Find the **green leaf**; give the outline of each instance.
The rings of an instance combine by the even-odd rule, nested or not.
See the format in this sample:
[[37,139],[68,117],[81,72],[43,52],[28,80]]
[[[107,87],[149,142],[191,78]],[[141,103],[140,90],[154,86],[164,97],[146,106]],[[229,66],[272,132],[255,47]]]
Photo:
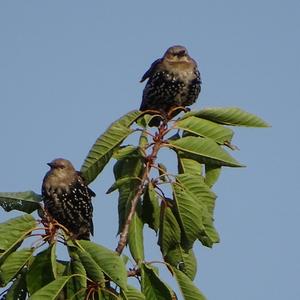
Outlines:
[[110,159],[113,154],[115,148],[119,146],[123,141],[132,131],[129,127],[142,113],[139,111],[132,111],[125,115],[115,122],[110,125],[110,126],[96,141],[89,152],[81,168],[82,174],[88,184],[92,182],[98,175],[103,169]]
[[127,264],[130,259],[127,255],[123,254],[122,253],[121,258],[122,258],[125,265],[127,265]]
[[160,279],[153,269],[153,268],[145,264],[142,264],[141,269],[141,277],[142,281],[141,283],[142,287],[142,291],[145,296],[146,299],[153,300],[170,300],[174,299],[174,292],[170,290],[166,284],[162,281]]
[[[86,271],[86,274],[89,278],[95,282],[98,282],[104,284],[105,280],[104,274],[103,274],[102,270],[98,264],[94,259],[89,252],[79,249],[81,248],[76,248],[76,252],[78,255],[81,263],[80,265],[78,262],[78,259],[74,259],[74,256],[72,256],[72,261],[73,265],[77,270],[79,266],[80,275],[81,274],[86,275],[84,274]],[[81,268],[81,264],[84,266],[85,272],[83,272]]]
[[161,207],[161,215],[160,226],[158,243],[160,246],[161,251],[164,257],[171,249],[177,248],[181,241],[181,232],[180,227],[175,216],[174,215],[172,211],[172,209],[162,202]]
[[103,246],[94,243],[89,241],[81,240],[77,242],[93,259],[110,279],[123,289],[126,290],[127,282],[127,273],[124,262],[120,256],[115,252],[108,249]]
[[173,271],[175,275],[176,280],[180,288],[184,300],[206,300],[205,296],[201,293],[199,289],[194,285],[192,281],[189,277],[179,270],[175,268],[172,268]]
[[32,216],[26,214],[16,218],[11,219],[6,222],[0,224],[0,237],[1,235],[0,244],[0,262],[4,260],[7,255],[18,248],[21,244],[24,239],[32,232],[32,230],[36,228],[36,222]]
[[86,293],[87,282],[87,278],[86,273],[84,267],[79,259],[78,254],[77,256],[74,249],[74,255],[77,258],[73,259],[73,253],[69,252],[71,257],[71,261],[67,263],[64,274],[61,275],[66,276],[68,276],[75,275],[68,281],[63,290],[64,294],[64,299],[80,300],[84,300]]
[[222,144],[226,141],[229,142],[231,141],[233,136],[233,132],[231,129],[207,120],[195,117],[196,116],[189,116],[191,117],[181,119],[176,122],[174,127],[196,135],[203,137],[210,138],[216,142]]
[[219,177],[221,172],[221,167],[219,166],[212,165],[206,164],[205,167],[205,182],[210,188],[215,184]]
[[234,126],[260,127],[269,127],[271,126],[259,117],[253,114],[247,112],[239,108],[233,107],[225,108],[218,107],[214,108],[206,108],[199,111],[187,113],[183,118],[187,118],[191,116],[194,116],[209,120],[216,123]]
[[53,245],[42,251],[35,256],[33,261],[29,268],[27,275],[27,286],[28,290],[31,295],[55,279],[55,268],[52,264],[51,256],[53,255]]
[[126,294],[125,292],[121,293],[124,294],[127,299],[130,300],[146,300],[145,296],[138,290],[132,286],[130,285],[128,285],[127,288]]
[[32,295],[29,299],[30,300],[55,300],[56,298],[60,293],[66,284],[74,275],[70,275],[72,276],[63,276],[56,279],[40,289]]
[[69,261],[57,260],[55,264],[56,268],[55,269],[55,279],[60,276],[65,275],[66,275],[65,273],[67,268],[68,268]]
[[215,243],[219,242],[219,238],[218,234],[213,225],[213,218],[215,203],[216,196],[208,187],[205,183],[203,177],[199,175],[181,174],[176,177],[177,180],[181,187],[197,202],[201,205],[202,209],[202,214],[198,216],[199,220],[201,216],[202,230],[198,236],[203,245],[210,247]]
[[143,229],[143,222],[141,218],[141,205],[140,201],[139,201],[136,208],[136,211],[132,219],[129,227],[128,238],[128,243],[131,255],[133,257],[137,264],[141,261],[144,260],[144,250]]
[[197,201],[204,205],[207,209],[208,212],[212,217],[214,212],[216,196],[205,183],[204,179],[201,175],[195,174],[181,174],[177,176],[176,175],[176,179],[184,189],[191,193],[193,197],[195,197]]
[[160,219],[160,209],[157,195],[153,186],[151,182],[147,185],[145,192],[144,191],[142,210],[142,219],[144,223],[149,225],[150,229],[151,228],[156,232],[158,231]]
[[157,114],[152,115],[143,113],[145,115],[141,117],[137,120],[137,125],[142,126],[140,127],[146,128],[151,120],[156,117],[161,115]]
[[21,270],[28,261],[30,258],[32,254],[34,249],[30,248],[24,248],[9,255],[3,264],[1,265],[0,270],[0,279],[1,283],[4,286],[14,278]]
[[130,145],[126,146],[121,146],[113,152],[113,158],[117,159],[115,160],[120,160],[125,158],[129,156],[133,156],[134,157],[138,155],[137,152],[138,148],[134,146]]
[[202,172],[202,164],[196,160],[186,157],[184,152],[180,151],[177,152],[178,166],[178,173],[183,174],[181,173],[192,174],[196,174],[200,175]]
[[192,158],[196,156],[198,160],[208,164],[214,164],[220,166],[240,167],[244,166],[239,163],[232,157],[221,147],[215,142],[209,138],[205,138],[188,136],[174,141],[169,141],[168,147],[174,148],[177,151],[183,151],[186,156]]
[[86,270],[83,265],[81,261],[75,260],[77,261],[71,261],[70,266],[72,273],[77,275],[79,276],[73,276],[69,282],[68,281],[68,286],[71,282],[72,283],[74,291],[77,296],[77,298],[81,299],[84,298],[86,292],[87,284],[87,275]]
[[0,205],[4,210],[8,212],[12,210],[16,210],[24,212],[29,214],[36,210],[40,208],[40,204],[38,203],[42,201],[41,195],[37,194],[32,191],[28,191],[24,192],[19,192],[7,193],[1,192],[0,195]]
[[[126,177],[118,180],[107,190],[106,194],[110,194],[111,193],[117,189],[119,189],[122,185],[131,184],[132,181],[136,181],[138,184],[141,180],[141,179],[137,177]],[[135,184],[134,182],[133,184]]]
[[148,132],[145,130],[144,129],[141,133],[139,140],[139,148],[141,152],[142,153],[146,152],[144,151],[145,147],[147,147],[149,143],[148,140]]
[[182,230],[181,244],[184,249],[187,250],[191,249],[195,240],[199,237],[204,228],[203,222],[202,221],[205,208],[201,202],[194,198],[192,194],[179,183],[175,181],[172,185],[174,195],[174,199],[178,213],[179,224]]
[[[133,199],[137,192],[140,182],[130,180],[132,181],[124,182],[119,188],[118,206],[119,218],[119,225],[118,234],[122,231],[124,224],[131,207],[131,200]],[[133,158],[131,157],[127,157],[121,160],[117,161],[115,165],[113,170],[116,181],[117,181],[123,178],[134,177],[140,177],[143,170],[143,158],[141,155]]]
[[27,294],[26,283],[25,276],[25,272],[20,273],[22,274],[17,275],[17,277],[13,282],[13,283],[8,290],[6,295],[5,296],[5,300],[17,300],[15,299],[22,300],[26,300]]
[[203,218],[204,227],[204,231],[202,232],[201,233],[198,238],[204,246],[212,248],[213,244],[221,242],[220,241],[219,235],[215,228],[213,224],[213,218],[212,220],[209,216],[205,215]]
[[197,272],[197,261],[194,253],[192,249],[186,252],[179,246],[177,246],[177,247],[169,251],[164,258],[166,262],[173,266],[173,267],[178,269],[184,273],[193,281],[195,277]]

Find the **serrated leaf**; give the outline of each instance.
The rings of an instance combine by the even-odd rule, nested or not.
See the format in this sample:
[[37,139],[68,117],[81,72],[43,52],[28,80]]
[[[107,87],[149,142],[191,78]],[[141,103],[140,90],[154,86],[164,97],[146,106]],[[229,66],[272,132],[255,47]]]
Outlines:
[[198,201],[194,198],[192,194],[181,185],[177,182],[172,184],[174,199],[175,203],[176,201],[176,206],[178,214],[179,224],[181,228],[183,234],[181,237],[181,244],[184,249],[187,250],[191,249],[195,240],[199,237],[204,228],[203,221],[203,216],[205,207]]
[[191,158],[186,157],[184,153],[180,151],[177,152],[178,166],[178,173],[183,174],[181,173],[192,174],[196,174],[200,175],[202,172],[202,164],[199,162]]
[[177,151],[183,151],[185,156],[193,158],[193,156],[198,157],[197,161],[198,160],[208,164],[214,164],[219,166],[242,167],[244,166],[239,163],[232,157],[221,147],[215,142],[209,138],[205,138],[188,136],[175,141],[169,141],[168,147],[173,148]]
[[[78,255],[74,251],[70,253],[70,249],[68,249],[71,257],[71,261],[67,263],[65,270],[65,272],[60,276],[69,276],[74,275],[66,284],[63,290],[64,297],[61,298],[65,299],[79,300],[83,300],[85,299],[87,283],[87,276],[84,267],[79,259]],[[73,256],[74,253],[75,259]]]
[[55,279],[60,276],[64,275],[68,275],[70,274],[65,274],[67,268],[69,263],[69,261],[57,260],[55,264],[56,266],[55,272],[54,276],[55,274]]
[[175,275],[176,280],[180,288],[184,300],[206,300],[206,298],[201,292],[194,284],[190,278],[182,272],[176,268],[172,268],[173,272]]
[[36,222],[32,216],[27,214],[25,215],[11,219],[5,222],[0,224],[0,237],[1,235],[0,244],[0,262],[2,262],[6,257],[10,253],[18,248],[26,237],[30,234],[32,230],[36,228]]
[[222,108],[220,107],[213,108],[206,108],[199,111],[194,111],[186,114],[183,118],[187,118],[191,116],[194,116],[206,119],[216,123],[234,126],[260,127],[271,127],[264,120],[257,116],[251,113],[249,113],[239,108],[235,107]]
[[84,250],[88,253],[108,277],[119,286],[126,291],[127,279],[127,273],[124,262],[120,256],[115,252],[102,246],[89,241],[81,240],[77,242],[81,247]]
[[231,129],[215,123],[205,119],[198,118],[194,116],[190,116],[190,117],[178,120],[174,125],[176,129],[177,128],[196,135],[203,137],[210,138],[216,142],[222,144],[226,141],[229,142],[231,141],[234,133]]
[[55,279],[54,266],[52,265],[52,261],[51,257],[53,254],[52,250],[54,246],[53,245],[42,251],[35,256],[33,261],[30,266],[26,277],[27,285],[28,290],[31,295]]
[[122,117],[118,120],[111,124],[110,126],[96,141],[89,152],[81,168],[82,174],[88,184],[92,182],[98,175],[103,169],[110,159],[112,157],[114,149],[120,145],[123,141],[132,131],[129,127],[142,113],[139,111],[132,111]]
[[[119,225],[118,234],[122,231],[124,224],[128,214],[131,207],[131,200],[133,199],[137,192],[140,182],[136,181],[129,181],[120,186],[119,190],[118,205],[119,221]],[[116,181],[117,181],[123,178],[134,177],[140,177],[143,169],[143,156],[139,156],[134,158],[128,157],[130,158],[125,158],[116,162],[113,170]]]
[[144,149],[148,144],[148,134],[146,130],[143,130],[141,133],[139,140],[139,147],[140,149]]
[[219,238],[218,234],[213,225],[213,218],[215,203],[216,196],[208,187],[205,183],[203,177],[199,175],[183,174],[179,174],[176,178],[180,185],[196,202],[200,203],[202,208],[202,212],[201,217],[202,229],[198,236],[203,245],[210,247],[215,243],[219,242]]
[[206,207],[209,214],[212,216],[214,211],[216,197],[215,193],[211,191],[209,187],[205,184],[204,178],[200,175],[196,174],[180,174],[176,176],[176,179],[185,190],[189,191],[195,199]]
[[[90,253],[84,250],[79,249],[81,248],[76,248],[76,253],[78,256],[80,260],[81,264],[79,264],[78,259],[75,259],[72,255],[72,260],[73,266],[79,270],[81,274],[85,274],[82,271],[81,266],[81,265],[84,267],[87,277],[91,279],[92,281],[104,284],[105,282],[105,278],[102,270],[98,264],[93,258]],[[84,278],[82,279],[86,281]]]
[[137,156],[137,154],[136,154],[138,149],[137,147],[130,145],[126,146],[121,146],[117,149],[114,151],[113,156],[116,160],[120,160],[125,158],[129,156]]
[[121,258],[122,258],[125,265],[127,265],[127,264],[130,259],[127,255],[123,254],[121,254]]
[[215,243],[219,243],[220,241],[219,235],[215,228],[213,224],[213,219],[207,216],[204,216],[203,220],[204,226],[204,231],[202,232],[201,233],[198,238],[202,244],[204,246],[212,248]]
[[[106,194],[110,194],[111,193],[117,189],[118,189],[123,185],[130,184],[133,182],[131,181],[136,181],[137,185],[141,180],[141,179],[137,177],[126,177],[118,180],[107,190]],[[135,182],[132,183],[135,184]]]
[[149,227],[153,229],[156,233],[158,230],[159,226],[160,212],[160,208],[157,195],[153,186],[152,183],[149,183],[146,188],[143,196],[142,215],[142,219],[144,223],[149,225]]
[[185,251],[178,245],[176,248],[172,249],[168,252],[164,258],[167,263],[168,263],[175,268],[176,268],[184,273],[193,281],[195,277],[197,272],[197,261],[194,253],[192,249],[188,250],[190,251]]
[[1,192],[0,195],[0,206],[7,212],[8,212],[12,210],[16,210],[24,212],[29,214],[36,210],[40,208],[40,204],[38,203],[42,201],[42,199],[41,195],[37,194],[32,191],[27,191],[25,192]]
[[131,255],[137,264],[141,261],[144,260],[144,249],[143,228],[143,222],[141,218],[141,204],[139,201],[136,208],[136,211],[133,217],[129,226],[128,237],[128,243]]
[[5,286],[6,285],[17,275],[28,261],[33,253],[34,249],[30,248],[24,248],[20,250],[15,252],[14,252],[8,256],[0,268],[0,279],[1,285]]
[[206,164],[205,167],[205,182],[210,188],[215,184],[219,177],[221,173],[221,167],[219,166],[212,165]]
[[121,293],[125,295],[126,299],[131,300],[146,300],[145,296],[138,290],[132,286],[130,285],[127,286],[127,290],[128,291]]
[[34,293],[29,299],[30,300],[55,300],[56,298],[60,293],[68,281],[75,275],[70,275],[72,276],[62,276],[51,282]]
[[171,208],[166,205],[162,202],[161,207],[161,211],[160,226],[158,243],[160,246],[161,251],[164,257],[171,249],[172,249],[176,248],[181,242],[181,232],[180,227],[175,216],[174,215]]
[[70,284],[72,282],[73,287],[72,287],[77,297],[77,298],[81,299],[84,298],[86,292],[87,284],[87,274],[85,269],[81,261],[75,260],[77,261],[71,261],[70,265],[71,271],[72,269],[72,274],[75,274],[79,276],[73,276],[69,282],[66,284]]
[[145,264],[142,264],[141,269],[141,279],[142,291],[145,296],[146,299],[157,300],[170,300],[174,299],[174,292],[170,290],[166,284],[162,281],[151,267]]
[[160,117],[162,117],[158,114],[151,115],[149,114],[145,114],[145,112],[142,113],[145,115],[137,119],[137,125],[142,126],[140,127],[146,128],[153,118]]

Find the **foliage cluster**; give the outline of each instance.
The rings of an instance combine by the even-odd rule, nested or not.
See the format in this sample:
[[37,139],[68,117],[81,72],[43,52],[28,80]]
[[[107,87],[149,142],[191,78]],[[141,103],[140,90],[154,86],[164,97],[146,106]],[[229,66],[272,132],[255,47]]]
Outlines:
[[[210,247],[219,242],[219,236],[214,226],[214,211],[216,196],[212,189],[220,174],[222,167],[242,167],[225,149],[232,150],[236,148],[232,143],[233,133],[232,126],[264,127],[268,126],[263,120],[254,115],[237,108],[208,108],[186,113],[180,118],[167,124],[162,124],[154,131],[147,126],[153,116],[137,111],[130,112],[112,124],[95,142],[80,169],[87,183],[94,181],[112,158],[116,161],[113,168],[115,181],[106,193],[118,191],[119,242],[114,252],[92,241],[74,240],[70,239],[67,231],[58,224],[49,224],[41,219],[35,219],[31,214],[36,211],[41,211],[41,196],[31,191],[16,193],[0,193],[0,204],[6,211],[19,210],[25,214],[0,224],[0,285],[7,288],[2,299],[79,299],[125,299],[129,300],[148,299],[170,300],[179,297],[160,277],[159,270],[153,262],[148,262],[144,252],[144,226],[147,225],[156,233],[158,245],[162,255],[161,263],[166,266],[179,285],[183,298],[187,300],[206,299],[193,282],[197,271],[197,264],[193,249],[195,242],[200,242],[203,246]],[[177,174],[171,174],[159,159],[160,149],[168,149],[173,152],[177,158]],[[56,247],[59,242],[66,248],[69,256],[69,260],[61,260],[58,256]],[[125,143],[128,137],[135,132],[140,134],[135,145]],[[137,283],[135,287],[128,283],[128,277],[136,277]],[[127,244],[131,254],[130,258],[122,254],[123,250]],[[129,260],[134,261],[134,268],[127,267]],[[30,247],[21,247],[26,239]]]

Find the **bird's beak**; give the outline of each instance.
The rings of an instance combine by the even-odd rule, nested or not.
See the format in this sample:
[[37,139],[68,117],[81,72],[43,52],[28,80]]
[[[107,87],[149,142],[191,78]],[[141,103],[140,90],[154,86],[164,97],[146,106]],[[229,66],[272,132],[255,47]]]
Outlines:
[[186,55],[186,51],[184,50],[183,50],[179,52],[178,55],[178,56],[182,57],[182,56]]

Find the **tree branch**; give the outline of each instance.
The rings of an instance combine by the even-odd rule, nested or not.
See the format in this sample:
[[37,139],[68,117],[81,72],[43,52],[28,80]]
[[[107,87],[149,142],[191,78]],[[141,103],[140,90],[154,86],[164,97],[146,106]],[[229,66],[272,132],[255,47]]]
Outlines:
[[163,124],[159,126],[157,134],[154,136],[153,140],[154,142],[151,154],[146,158],[147,160],[140,184],[138,188],[137,192],[134,197],[131,201],[131,207],[122,231],[120,235],[119,241],[116,249],[115,250],[120,256],[122,252],[127,243],[129,228],[133,217],[135,213],[137,204],[144,191],[145,184],[148,179],[149,172],[153,166],[160,148],[163,143],[163,139],[167,131],[167,127]]
[[120,238],[118,244],[118,245],[115,251],[119,254],[121,254],[123,250],[127,243],[128,233],[130,224],[134,215],[139,198],[140,198],[144,191],[144,186],[146,181],[148,177],[148,171],[146,167],[142,178],[142,179],[137,192],[131,202],[131,206],[130,211],[122,231],[120,234]]

